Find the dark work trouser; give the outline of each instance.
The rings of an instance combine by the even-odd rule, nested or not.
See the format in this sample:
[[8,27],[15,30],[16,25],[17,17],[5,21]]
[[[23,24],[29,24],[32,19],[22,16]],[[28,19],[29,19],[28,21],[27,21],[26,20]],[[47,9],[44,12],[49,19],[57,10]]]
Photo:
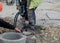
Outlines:
[[16,14],[14,18],[14,26],[16,27],[17,20],[19,15],[25,18],[25,20],[28,20],[27,9],[27,2],[23,2],[24,1],[22,0],[22,2],[18,2],[20,1],[18,0],[16,0],[16,4],[17,6],[21,6],[21,10],[18,12]]
[[5,20],[0,19],[0,27],[11,29],[12,29],[16,28],[11,24],[8,24],[10,23],[3,21]]

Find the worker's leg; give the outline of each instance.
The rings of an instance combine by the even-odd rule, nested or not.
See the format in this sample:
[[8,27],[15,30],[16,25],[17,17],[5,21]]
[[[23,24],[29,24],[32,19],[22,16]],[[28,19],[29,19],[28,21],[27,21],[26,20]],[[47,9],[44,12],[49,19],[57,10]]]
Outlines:
[[15,15],[14,20],[14,25],[16,28],[17,22],[17,20],[20,14],[19,12]]
[[30,29],[34,30],[36,22],[36,18],[35,20],[36,17],[35,14],[34,9],[31,9],[29,12],[28,16],[29,18],[29,23]]
[[23,2],[22,5],[23,8],[22,9],[23,13],[22,11],[23,14],[20,16],[22,16],[22,20],[20,21],[22,21],[21,26],[22,24],[22,29],[25,29],[26,28],[26,24],[25,21],[28,20],[27,10],[26,5],[27,7],[27,3],[25,2]]

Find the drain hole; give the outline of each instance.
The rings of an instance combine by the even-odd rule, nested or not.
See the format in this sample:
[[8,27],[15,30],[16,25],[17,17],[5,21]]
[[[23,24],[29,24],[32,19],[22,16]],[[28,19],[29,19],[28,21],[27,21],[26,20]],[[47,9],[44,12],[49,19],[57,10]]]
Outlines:
[[23,37],[17,34],[6,34],[2,37],[5,39],[10,40],[14,40],[21,39]]

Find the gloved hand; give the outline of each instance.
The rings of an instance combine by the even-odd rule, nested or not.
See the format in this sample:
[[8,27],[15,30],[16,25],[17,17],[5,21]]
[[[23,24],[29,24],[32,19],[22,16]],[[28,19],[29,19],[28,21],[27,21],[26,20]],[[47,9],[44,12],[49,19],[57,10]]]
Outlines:
[[15,29],[15,32],[21,32],[21,31],[17,26]]

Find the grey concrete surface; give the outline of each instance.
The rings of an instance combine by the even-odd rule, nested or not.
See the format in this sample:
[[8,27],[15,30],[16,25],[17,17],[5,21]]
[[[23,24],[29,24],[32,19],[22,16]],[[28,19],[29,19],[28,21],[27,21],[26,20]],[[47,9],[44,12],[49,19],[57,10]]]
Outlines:
[[36,43],[36,38],[33,34],[32,36],[27,36],[27,39],[26,43]]
[[9,6],[5,4],[7,3],[3,3],[3,9],[1,13],[0,11],[0,18],[3,17],[1,18],[9,17],[13,18],[16,13],[17,13],[16,7],[15,3],[13,6]]
[[44,26],[49,24],[56,25],[54,24],[60,25],[60,0],[44,0],[37,8],[35,11],[36,17],[36,24],[40,26]]

